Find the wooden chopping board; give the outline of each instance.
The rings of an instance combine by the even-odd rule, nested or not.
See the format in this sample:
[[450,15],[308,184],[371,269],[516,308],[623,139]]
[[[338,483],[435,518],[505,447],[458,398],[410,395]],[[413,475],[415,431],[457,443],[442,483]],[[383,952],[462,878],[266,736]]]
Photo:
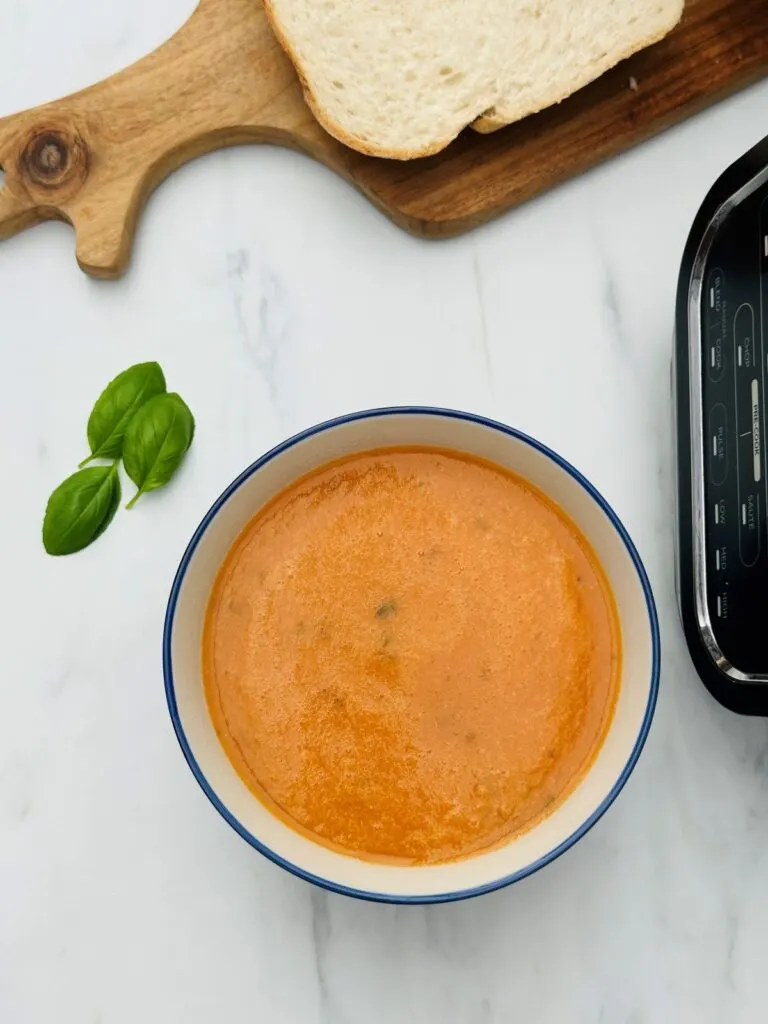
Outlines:
[[[47,219],[65,220],[75,227],[77,260],[85,272],[104,279],[119,276],[128,264],[138,215],[150,192],[175,168],[195,156],[226,145],[257,141],[279,144],[303,150],[347,178],[399,225],[420,236],[445,237],[467,230],[648,137],[768,73],[768,3],[764,0],[688,0],[683,22],[666,40],[630,59],[562,104],[488,136],[468,130],[442,154],[424,160],[400,162],[363,157],[339,144],[321,129],[306,108],[295,72],[272,35],[258,0],[202,0],[188,22],[157,51],[107,80],[67,98],[0,120],[0,167],[5,171],[5,185],[0,192],[0,240]],[[768,130],[768,124],[755,126],[755,141]]]

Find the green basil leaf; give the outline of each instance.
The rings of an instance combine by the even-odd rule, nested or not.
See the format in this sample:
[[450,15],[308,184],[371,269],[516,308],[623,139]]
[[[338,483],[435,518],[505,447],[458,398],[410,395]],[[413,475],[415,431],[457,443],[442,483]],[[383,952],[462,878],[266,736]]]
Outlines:
[[126,507],[131,508],[141,495],[161,487],[168,483],[178,468],[191,444],[194,433],[194,419],[190,410],[177,393],[170,393],[154,397],[140,408],[129,424],[125,434],[123,449],[123,460],[127,474],[139,489]]
[[46,552],[52,555],[67,555],[81,550],[97,539],[110,523],[120,502],[121,490],[117,463],[110,466],[89,467],[78,471],[61,483],[49,497],[43,524],[43,542]]
[[117,458],[121,457],[125,430],[138,409],[151,398],[166,391],[166,384],[162,369],[157,362],[147,362],[134,365],[121,373],[108,384],[95,404],[88,420],[87,434],[91,455],[81,463],[81,467],[94,458]]

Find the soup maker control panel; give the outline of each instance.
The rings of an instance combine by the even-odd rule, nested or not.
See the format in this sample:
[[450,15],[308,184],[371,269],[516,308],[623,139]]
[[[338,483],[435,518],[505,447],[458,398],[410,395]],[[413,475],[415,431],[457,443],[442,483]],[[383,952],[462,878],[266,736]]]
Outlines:
[[768,378],[768,139],[725,173],[705,201],[689,238],[679,282],[674,366],[678,465],[677,571],[678,595],[686,638],[697,669],[711,692],[728,707],[745,713],[768,714],[768,460],[766,456],[766,382]]

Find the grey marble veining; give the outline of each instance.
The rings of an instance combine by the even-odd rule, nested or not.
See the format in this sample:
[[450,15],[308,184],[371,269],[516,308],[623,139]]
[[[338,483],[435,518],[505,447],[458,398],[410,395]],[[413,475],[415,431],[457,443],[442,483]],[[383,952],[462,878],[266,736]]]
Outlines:
[[[303,157],[273,148],[248,147],[206,157],[174,174],[150,201],[140,223],[134,266],[120,283],[90,282],[75,266],[71,231],[50,223],[0,246],[3,371],[0,375],[0,572],[0,1023],[5,1024],[196,1024],[274,1021],[284,1024],[756,1024],[767,1017],[768,723],[738,719],[714,705],[694,676],[678,626],[673,575],[669,362],[677,265],[694,212],[717,174],[758,139],[768,94],[763,84],[464,239],[424,244],[396,230],[344,183]],[[638,544],[654,585],[663,631],[663,677],[657,717],[639,767],[616,805],[579,845],[540,874],[502,893],[450,907],[400,908],[369,905],[318,892],[261,859],[230,831],[199,792],[178,750],[165,709],[160,660],[162,620],[170,582],[188,537],[213,499],[243,467],[282,438],[317,421],[355,408],[410,402],[462,407],[502,418],[556,448],[588,475],[614,505]],[[40,525],[47,494],[84,457],[86,413],[104,383],[124,365],[156,357],[195,412],[199,432],[187,464],[169,490],[120,515],[98,544],[73,559],[51,560],[41,552]],[[192,0],[161,5],[7,0],[0,7],[0,115],[87,84],[151,49],[187,16]]]

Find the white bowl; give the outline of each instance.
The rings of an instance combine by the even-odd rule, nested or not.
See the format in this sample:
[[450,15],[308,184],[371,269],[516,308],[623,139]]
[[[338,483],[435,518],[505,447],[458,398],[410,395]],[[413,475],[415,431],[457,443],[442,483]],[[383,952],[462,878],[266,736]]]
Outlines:
[[[164,673],[168,704],[175,731],[190,768],[213,805],[245,840],[280,866],[316,884],[341,893],[383,902],[424,903],[462,899],[501,887],[541,869],[578,841],[604,813],[626,782],[640,754],[652,720],[658,690],[660,650],[657,616],[650,585],[638,554],[615,513],[594,488],[568,463],[538,442],[509,427],[467,413],[425,408],[390,408],[353,414],[315,427],[288,440],[258,460],[227,488],[204,518],[184,554],[171,591],[164,631]],[[621,626],[623,650],[621,686],[614,718],[599,754],[578,786],[550,816],[504,846],[454,862],[423,866],[400,866],[369,862],[335,852],[298,834],[271,813],[242,782],[222,749],[208,714],[201,676],[201,641],[206,605],[217,571],[234,541],[261,506],[297,478],[316,467],[349,454],[382,447],[407,445],[447,448],[476,455],[516,472],[554,500],[580,528],[595,550],[614,590]]]

